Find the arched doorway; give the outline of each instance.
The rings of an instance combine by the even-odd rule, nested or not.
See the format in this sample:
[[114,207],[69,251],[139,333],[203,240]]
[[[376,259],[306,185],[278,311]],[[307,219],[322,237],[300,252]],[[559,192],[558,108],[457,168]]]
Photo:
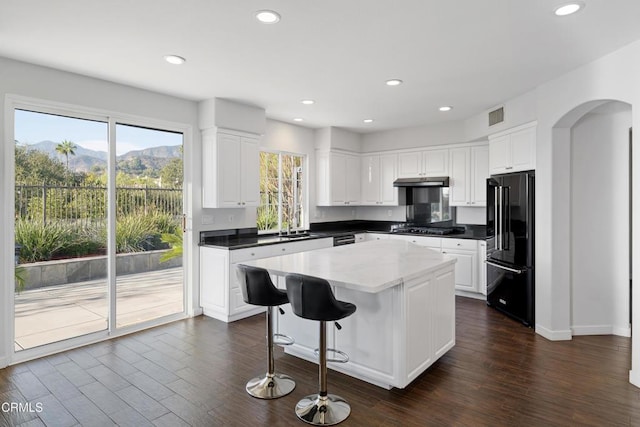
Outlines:
[[565,115],[554,127],[554,144],[567,144],[570,149],[569,163],[570,189],[569,215],[570,255],[569,277],[570,295],[570,326],[572,335],[589,335],[610,334],[630,336],[630,215],[630,154],[629,131],[632,121],[630,104],[611,100],[597,100],[580,105]]

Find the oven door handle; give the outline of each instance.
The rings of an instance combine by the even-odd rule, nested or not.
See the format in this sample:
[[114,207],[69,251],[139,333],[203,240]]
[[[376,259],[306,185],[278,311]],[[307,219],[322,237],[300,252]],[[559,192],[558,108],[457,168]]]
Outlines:
[[515,269],[508,267],[503,266],[492,262],[487,260],[485,260],[485,263],[488,265],[508,271],[518,274],[521,274],[525,272],[525,270]]

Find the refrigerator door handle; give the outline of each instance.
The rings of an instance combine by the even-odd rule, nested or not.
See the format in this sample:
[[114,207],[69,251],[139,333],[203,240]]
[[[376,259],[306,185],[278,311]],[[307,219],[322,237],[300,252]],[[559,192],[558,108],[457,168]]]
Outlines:
[[499,245],[500,246],[498,238],[499,234],[499,212],[498,208],[499,206],[498,197],[499,191],[499,187],[495,186],[497,187],[494,187],[494,238],[496,249],[500,249]]
[[510,238],[509,238],[511,230],[510,200],[510,187],[503,187],[503,196],[502,203],[503,215],[501,214],[503,226],[504,226],[504,233],[501,232],[501,236],[503,240],[502,247],[505,250],[510,251]]
[[498,230],[497,249],[499,250],[503,250],[503,189],[502,185],[497,187],[498,193],[498,207],[496,215],[497,225]]
[[492,262],[487,260],[485,260],[485,263],[488,265],[508,271],[518,274],[521,274],[525,272],[525,270],[517,269],[512,268],[503,266]]

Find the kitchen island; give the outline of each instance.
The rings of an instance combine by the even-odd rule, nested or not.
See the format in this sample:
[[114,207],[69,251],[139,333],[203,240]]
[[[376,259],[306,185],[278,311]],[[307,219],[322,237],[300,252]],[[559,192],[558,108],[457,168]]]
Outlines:
[[[347,353],[350,360],[346,363],[328,363],[330,368],[385,388],[404,388],[455,345],[455,309],[454,258],[406,241],[382,240],[315,250],[251,261],[241,263],[267,269],[272,275],[279,288],[285,289],[284,276],[289,273],[297,273],[324,278],[330,282],[337,299],[354,303],[357,307],[355,314],[340,321],[343,330],[328,327],[328,346]],[[319,322],[298,318],[286,304],[284,316],[274,310],[276,332],[292,336],[296,343],[284,348],[287,353],[312,361],[318,362],[313,350],[318,346]]]

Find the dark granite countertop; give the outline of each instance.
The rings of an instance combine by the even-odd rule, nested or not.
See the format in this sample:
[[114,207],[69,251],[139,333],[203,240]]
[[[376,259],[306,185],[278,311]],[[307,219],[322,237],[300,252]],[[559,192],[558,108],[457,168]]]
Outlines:
[[[341,222],[321,223],[311,224],[310,230],[302,235],[280,236],[276,234],[268,235],[258,235],[256,228],[208,231],[200,232],[200,245],[231,250],[294,242],[298,241],[333,237],[348,234],[372,232],[370,233],[389,233],[393,225],[398,225],[394,222],[380,221],[339,221]],[[486,226],[455,224],[455,226],[466,228],[463,233],[444,235],[405,233],[390,233],[393,234],[448,238],[487,240]]]

